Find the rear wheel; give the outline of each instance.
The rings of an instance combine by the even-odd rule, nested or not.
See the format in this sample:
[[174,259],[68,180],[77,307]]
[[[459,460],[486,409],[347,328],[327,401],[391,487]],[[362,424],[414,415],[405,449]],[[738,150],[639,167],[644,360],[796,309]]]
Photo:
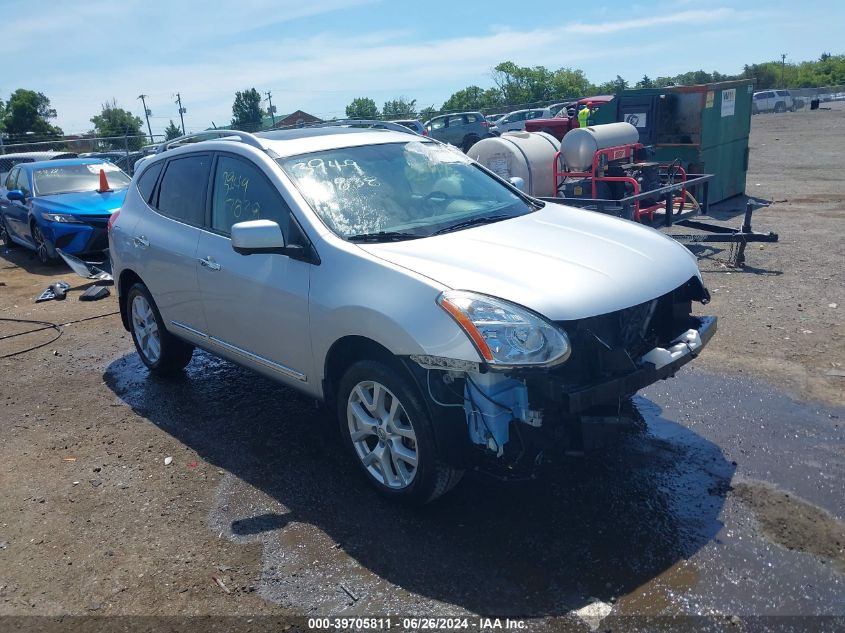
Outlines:
[[462,144],[462,149],[466,154],[472,147],[472,146],[480,140],[480,137],[474,134],[465,137]]
[[130,288],[127,297],[127,308],[129,315],[130,331],[138,353],[142,361],[153,372],[164,375],[178,372],[190,362],[193,352],[192,346],[168,333],[165,328],[160,314],[146,286],[141,283],[137,283]]
[[775,106],[774,111],[777,113],[781,113],[786,111],[786,106],[784,102],[777,102]]
[[345,442],[368,481],[384,496],[395,501],[417,504],[422,504],[436,499],[457,484],[463,473],[441,462],[435,444],[431,421],[414,387],[401,366],[390,366],[380,361],[358,361],[346,371],[340,382],[337,400],[339,426]]

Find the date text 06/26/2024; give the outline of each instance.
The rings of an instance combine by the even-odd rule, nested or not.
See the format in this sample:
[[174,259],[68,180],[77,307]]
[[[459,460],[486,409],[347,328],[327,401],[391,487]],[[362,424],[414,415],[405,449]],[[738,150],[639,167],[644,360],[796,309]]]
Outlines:
[[504,618],[481,618],[473,619],[462,617],[408,617],[402,618],[380,617],[347,617],[345,618],[308,618],[308,629],[315,630],[389,630],[394,627],[400,627],[404,630],[476,630],[480,631],[493,630],[527,630],[527,623],[523,620]]

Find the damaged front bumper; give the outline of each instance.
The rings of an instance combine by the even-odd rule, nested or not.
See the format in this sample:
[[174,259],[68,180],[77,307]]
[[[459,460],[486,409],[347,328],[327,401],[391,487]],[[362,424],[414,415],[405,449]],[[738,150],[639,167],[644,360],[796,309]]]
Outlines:
[[673,376],[682,366],[694,359],[715,334],[717,327],[717,317],[713,316],[694,317],[700,324],[673,340],[666,348],[657,347],[641,357],[638,368],[628,373],[605,380],[599,383],[573,389],[565,380],[551,373],[533,377],[531,382],[539,386],[545,401],[553,404],[561,413],[576,415],[594,407],[627,398],[646,386]]
[[[577,345],[570,361],[557,367],[495,372],[457,366],[443,367],[414,358],[425,375],[420,382],[434,404],[443,406],[433,415],[438,435],[451,437],[446,444],[467,442],[481,451],[475,451],[477,468],[506,477],[532,473],[547,455],[560,449],[566,452],[581,452],[584,448],[582,426],[598,416],[618,415],[627,400],[639,390],[658,381],[672,377],[681,367],[695,358],[715,334],[718,318],[711,316],[692,316],[687,313],[681,320],[672,320],[674,334],[658,338],[657,345],[626,348],[609,344],[610,338],[600,331],[601,321],[585,321],[580,329],[572,327]],[[460,425],[453,415],[461,410],[465,421],[463,438],[458,439]]]

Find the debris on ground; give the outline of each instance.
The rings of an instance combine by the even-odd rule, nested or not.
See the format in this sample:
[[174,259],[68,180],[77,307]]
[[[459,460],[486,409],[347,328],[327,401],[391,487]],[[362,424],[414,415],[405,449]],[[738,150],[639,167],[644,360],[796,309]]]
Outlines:
[[102,299],[110,295],[110,292],[108,288],[104,286],[99,286],[95,285],[88,288],[80,295],[79,300],[82,301],[94,301]]
[[596,631],[599,627],[601,622],[611,613],[613,606],[596,598],[591,598],[591,602],[585,606],[571,613],[583,621],[589,627],[590,631]]
[[71,288],[69,283],[62,281],[49,285],[34,302],[38,303],[51,300],[65,300],[67,291]]
[[170,456],[168,456],[164,458],[164,465],[167,466],[171,464],[173,460],[174,459]]
[[211,577],[218,586],[227,594],[231,594],[231,592],[220,578],[214,575]]
[[74,256],[63,252],[57,248],[56,251],[70,268],[78,275],[86,279],[94,279],[102,281],[113,281],[113,276],[107,272],[95,265],[84,261]]

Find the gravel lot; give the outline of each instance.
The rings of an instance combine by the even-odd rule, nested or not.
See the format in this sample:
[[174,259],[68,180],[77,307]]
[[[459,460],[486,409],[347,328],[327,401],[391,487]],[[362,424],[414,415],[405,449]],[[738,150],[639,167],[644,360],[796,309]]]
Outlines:
[[[713,300],[703,311],[720,317],[720,331],[700,359],[674,379],[648,389],[634,401],[642,422],[609,448],[587,458],[551,465],[541,480],[509,485],[473,475],[440,503],[414,512],[380,502],[359,477],[335,437],[334,425],[313,403],[233,365],[198,352],[183,378],[169,383],[147,375],[119,321],[115,297],[90,304],[75,300],[85,282],[62,267],[44,267],[19,248],[0,254],[0,317],[64,323],[60,339],[51,328],[0,340],[0,357],[45,342],[38,350],[0,360],[0,616],[236,616],[393,615],[395,629],[403,616],[466,615],[478,631],[478,616],[524,617],[528,630],[588,630],[602,618],[601,630],[642,630],[646,627],[753,630],[776,624],[800,630],[841,630],[845,625],[845,376],[845,250],[842,243],[845,208],[845,110],[754,116],[748,193],[773,204],[755,213],[755,229],[780,233],[780,243],[749,246],[745,269],[728,268],[726,248],[696,248]],[[32,300],[50,283],[61,278],[76,285],[66,301],[35,304]],[[34,630],[36,626],[86,626],[91,620],[7,619],[0,628]],[[278,630],[273,620],[227,620],[222,629]],[[733,200],[712,212],[716,219],[738,226],[742,201]],[[126,629],[157,630],[165,621],[119,620]],[[0,320],[0,338],[34,327]],[[176,630],[197,623],[170,620]],[[202,621],[205,631],[224,621]],[[779,620],[775,616],[814,617]]]

